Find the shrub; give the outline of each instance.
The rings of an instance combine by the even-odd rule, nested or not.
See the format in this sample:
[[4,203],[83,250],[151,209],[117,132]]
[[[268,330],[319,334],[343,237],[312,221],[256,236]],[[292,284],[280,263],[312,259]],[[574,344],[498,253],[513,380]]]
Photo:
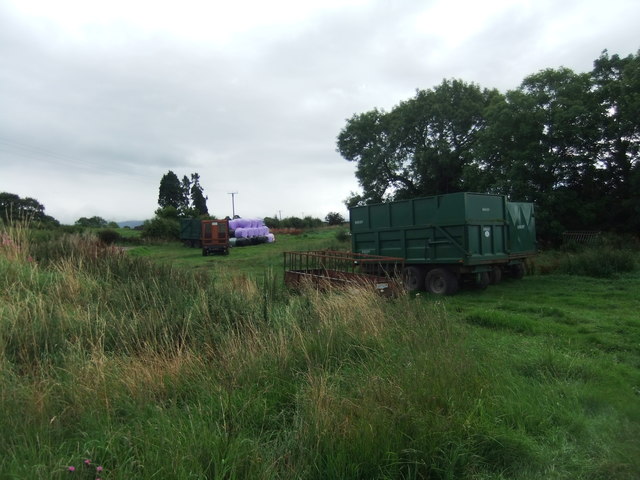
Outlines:
[[98,232],[98,238],[105,244],[109,245],[113,244],[121,239],[121,235],[116,231],[112,229],[105,229]]
[[346,230],[344,229],[340,229],[336,232],[335,237],[339,242],[344,242],[348,241],[350,237],[350,233]]
[[607,247],[599,248],[587,248],[575,254],[568,254],[558,260],[556,273],[563,273],[573,275],[580,275],[605,278],[610,277],[616,274],[630,272],[635,270],[637,266],[636,254],[629,250],[624,250]]
[[344,217],[339,213],[337,212],[330,212],[330,213],[326,215],[325,220],[329,225],[340,225],[344,223],[345,221]]
[[178,220],[169,218],[154,217],[154,219],[146,221],[143,226],[143,230],[141,236],[144,238],[175,240],[179,239],[180,227]]
[[281,227],[281,223],[280,219],[275,216],[273,217],[265,217],[263,220],[265,225],[271,229],[279,228]]

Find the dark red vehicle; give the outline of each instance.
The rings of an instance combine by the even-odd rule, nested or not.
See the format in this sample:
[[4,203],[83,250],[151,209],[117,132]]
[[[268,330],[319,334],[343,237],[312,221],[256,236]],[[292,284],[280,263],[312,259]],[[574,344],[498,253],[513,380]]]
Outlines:
[[201,225],[201,233],[202,255],[205,256],[212,254],[227,255],[229,252],[229,229],[228,220],[202,220]]

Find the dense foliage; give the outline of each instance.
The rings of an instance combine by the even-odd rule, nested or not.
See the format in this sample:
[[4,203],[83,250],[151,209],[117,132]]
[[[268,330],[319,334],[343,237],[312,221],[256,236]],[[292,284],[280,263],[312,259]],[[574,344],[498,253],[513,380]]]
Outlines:
[[35,199],[30,197],[26,197],[22,198],[16,194],[5,192],[0,192],[0,223],[10,224],[16,221],[31,221],[33,226],[51,227],[60,225],[58,221],[52,217],[44,213],[45,207]]
[[158,203],[161,208],[169,207],[173,207],[177,209],[184,205],[184,190],[176,174],[171,170],[163,176],[160,182]]
[[161,209],[169,207],[175,208],[178,212],[180,217],[195,217],[208,215],[209,213],[206,203],[207,199],[200,184],[200,177],[198,173],[193,173],[190,178],[185,175],[181,181],[174,172],[170,170],[162,178],[160,182],[158,202]]
[[272,217],[265,217],[264,220],[265,225],[270,228],[293,228],[297,229],[308,228],[316,228],[322,226],[323,223],[321,219],[310,216],[306,216],[303,218],[293,216],[280,219],[276,216]]
[[83,217],[79,218],[75,223],[76,227],[77,226],[92,228],[102,228],[106,227],[111,228],[118,228],[118,224],[115,222],[109,222],[103,218],[99,216],[88,217]]
[[145,221],[143,225],[143,238],[178,240],[180,233],[180,218],[209,218],[209,211],[206,203],[207,199],[200,184],[200,177],[198,173],[193,173],[190,178],[185,175],[180,181],[174,171],[170,171],[161,178],[158,203],[161,207],[156,210],[154,219]]
[[[196,215],[208,215],[208,210],[206,202],[208,198],[204,196],[203,190],[199,182],[199,174],[195,173],[191,175],[190,191],[191,207]],[[183,181],[184,184],[184,178]]]
[[101,230],[97,233],[98,238],[106,245],[113,245],[122,238],[118,231],[113,229],[109,228]]
[[331,212],[326,215],[325,220],[329,225],[340,225],[346,222],[344,218],[340,213],[336,212]]
[[164,208],[160,208],[156,210],[154,219],[147,220],[143,223],[142,230],[142,237],[152,239],[178,240],[180,235],[180,223],[178,211],[175,207],[169,206]]
[[458,80],[446,80],[432,89],[417,91],[414,97],[401,103],[388,112],[376,109],[352,116],[338,136],[338,150],[346,160],[357,162],[356,175],[362,188],[362,194],[353,194],[347,201],[348,206],[460,191],[475,191],[506,194],[514,200],[536,202],[538,231],[545,239],[556,239],[564,230],[597,229],[636,233],[640,228],[640,54],[622,57],[604,52],[595,62],[592,72],[576,73],[566,68],[548,69],[527,77],[519,87],[504,94]]

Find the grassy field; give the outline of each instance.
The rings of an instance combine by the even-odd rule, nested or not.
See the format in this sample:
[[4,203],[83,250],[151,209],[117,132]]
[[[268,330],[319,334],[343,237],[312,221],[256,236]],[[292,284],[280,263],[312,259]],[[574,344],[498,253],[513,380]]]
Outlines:
[[275,243],[233,248],[228,256],[212,256],[202,257],[202,249],[186,247],[177,242],[168,242],[160,245],[142,246],[131,249],[130,254],[134,256],[147,257],[152,260],[192,269],[209,271],[216,275],[224,275],[230,272],[246,274],[254,279],[263,276],[266,272],[271,271],[280,277],[282,271],[283,251],[294,251],[324,249],[343,250],[350,248],[350,243],[346,241],[339,241],[336,237],[338,232],[345,230],[340,227],[330,227],[308,231],[299,235],[277,235]]
[[[440,479],[637,479],[640,475],[640,280],[638,270],[601,277],[553,274],[529,276],[520,281],[506,281],[483,292],[464,291],[453,297],[437,298],[424,294],[386,300],[360,289],[325,294],[286,292],[278,276],[283,251],[340,246],[331,230],[323,230],[294,238],[281,236],[276,244],[234,249],[228,257],[201,257],[200,252],[175,245],[137,247],[128,251],[101,247],[89,236],[67,236],[36,244],[22,231],[0,232],[0,478],[221,479],[267,478]],[[546,273],[563,266],[555,257],[540,261]]]

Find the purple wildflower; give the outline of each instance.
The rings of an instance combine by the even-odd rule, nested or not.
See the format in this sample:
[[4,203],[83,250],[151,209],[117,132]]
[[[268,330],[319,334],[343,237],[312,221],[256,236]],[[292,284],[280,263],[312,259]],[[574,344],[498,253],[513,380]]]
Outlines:
[[69,466],[68,468],[68,472],[73,473],[75,471],[75,467],[73,466]]

